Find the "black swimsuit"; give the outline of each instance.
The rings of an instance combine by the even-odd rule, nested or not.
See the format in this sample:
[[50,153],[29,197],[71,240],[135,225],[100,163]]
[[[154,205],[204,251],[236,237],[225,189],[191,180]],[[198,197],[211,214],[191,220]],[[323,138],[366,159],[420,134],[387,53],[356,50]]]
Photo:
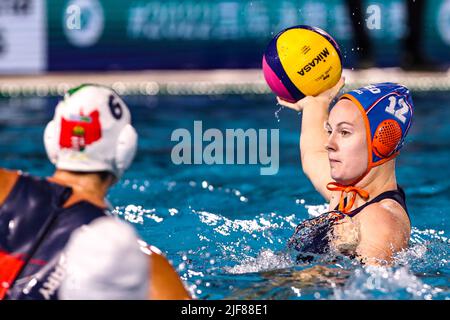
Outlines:
[[343,213],[337,210],[338,206],[332,211],[324,213],[317,217],[310,219],[304,221],[297,226],[293,235],[288,242],[288,247],[294,249],[300,253],[297,256],[297,261],[305,262],[309,262],[313,260],[315,255],[328,253],[330,250],[330,238],[332,235],[332,231],[334,224],[346,215],[352,217],[356,216],[359,212],[367,206],[385,199],[391,199],[399,203],[405,211],[410,219],[406,205],[405,194],[402,188],[397,184],[397,190],[393,190],[384,192],[368,202],[352,211],[344,215]]

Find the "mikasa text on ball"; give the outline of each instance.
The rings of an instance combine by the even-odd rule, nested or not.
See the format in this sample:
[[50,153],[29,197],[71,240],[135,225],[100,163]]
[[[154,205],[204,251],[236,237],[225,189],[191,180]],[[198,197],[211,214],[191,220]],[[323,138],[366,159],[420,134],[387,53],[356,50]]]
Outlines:
[[276,35],[271,41],[267,47],[263,57],[263,71],[265,79],[271,89],[276,95],[289,102],[295,102],[306,96],[315,96],[332,87],[339,81],[342,71],[342,62],[340,50],[334,39],[324,31],[318,28],[304,25],[300,25],[285,29]]

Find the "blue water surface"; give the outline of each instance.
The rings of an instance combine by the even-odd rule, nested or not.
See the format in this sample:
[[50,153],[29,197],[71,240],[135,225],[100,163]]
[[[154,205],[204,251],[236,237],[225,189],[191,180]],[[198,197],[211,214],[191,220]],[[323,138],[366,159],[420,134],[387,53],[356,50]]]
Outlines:
[[[448,160],[450,156],[450,92],[414,92],[415,119],[403,151],[397,161],[397,179],[405,190],[413,227],[409,250],[398,254],[395,266],[388,268],[365,268],[343,257],[333,263],[317,262],[313,265],[298,265],[290,252],[286,250],[286,243],[298,223],[325,210],[325,202],[314,189],[301,170],[299,156],[299,137],[301,116],[292,110],[280,109],[271,95],[198,96],[125,96],[131,110],[134,124],[140,136],[138,154],[132,166],[119,183],[113,187],[108,197],[119,217],[130,222],[145,241],[160,248],[172,262],[194,296],[203,299],[449,299],[449,231],[450,185]],[[171,160],[171,150],[176,143],[170,140],[174,129],[185,128],[192,132],[194,120],[202,120],[203,129],[216,128],[225,133],[225,129],[280,129],[280,168],[276,175],[260,176],[260,165],[174,165]],[[44,126],[50,119],[59,98],[16,98],[0,99],[0,155],[3,167],[21,169],[40,176],[50,175],[54,169],[46,157],[42,141]]]

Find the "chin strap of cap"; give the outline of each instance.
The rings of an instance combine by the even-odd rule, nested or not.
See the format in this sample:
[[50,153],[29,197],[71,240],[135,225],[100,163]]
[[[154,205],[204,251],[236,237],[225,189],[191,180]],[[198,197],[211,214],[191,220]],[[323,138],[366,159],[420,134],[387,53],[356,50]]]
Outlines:
[[[357,194],[365,200],[369,199],[369,193],[363,189],[353,186],[348,186],[340,184],[336,182],[331,182],[327,184],[327,189],[331,191],[341,191],[338,210],[345,214],[350,211],[356,199]],[[345,205],[343,204],[347,194],[352,194],[349,202]]]

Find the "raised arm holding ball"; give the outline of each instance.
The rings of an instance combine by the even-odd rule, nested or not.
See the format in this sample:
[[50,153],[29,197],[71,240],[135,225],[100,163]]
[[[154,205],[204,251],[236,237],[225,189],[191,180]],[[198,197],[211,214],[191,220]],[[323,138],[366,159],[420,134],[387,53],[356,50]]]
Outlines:
[[[410,221],[406,205],[405,194],[397,182],[395,172],[395,158],[399,153],[411,124],[413,112],[413,103],[409,90],[404,86],[393,83],[380,83],[357,89],[343,95],[329,112],[329,106],[344,84],[345,79],[330,82],[329,79],[341,74],[340,66],[336,67],[332,61],[322,61],[318,69],[317,60],[309,61],[303,50],[294,52],[300,62],[292,65],[284,65],[281,58],[275,59],[265,65],[267,54],[273,41],[282,39],[285,31],[276,36],[269,46],[263,61],[263,67],[266,79],[272,90],[276,93],[279,104],[303,113],[300,140],[301,163],[304,172],[316,189],[329,203],[330,211],[300,224],[289,242],[289,246],[299,251],[298,260],[305,262],[311,261],[315,254],[340,253],[357,258],[365,264],[387,264],[392,262],[395,253],[407,248],[410,235]],[[328,43],[312,42],[300,45],[300,48],[308,47],[314,56],[330,43],[339,52],[338,47],[327,34],[321,31]],[[301,67],[306,62],[315,71],[314,76],[295,79],[290,76],[292,69]],[[308,94],[300,89],[308,83],[318,82],[318,93]],[[288,50],[290,43],[278,44],[279,56]],[[299,42],[311,41],[300,38]],[[328,71],[328,77],[322,74]],[[335,66],[334,72],[329,71]]]

